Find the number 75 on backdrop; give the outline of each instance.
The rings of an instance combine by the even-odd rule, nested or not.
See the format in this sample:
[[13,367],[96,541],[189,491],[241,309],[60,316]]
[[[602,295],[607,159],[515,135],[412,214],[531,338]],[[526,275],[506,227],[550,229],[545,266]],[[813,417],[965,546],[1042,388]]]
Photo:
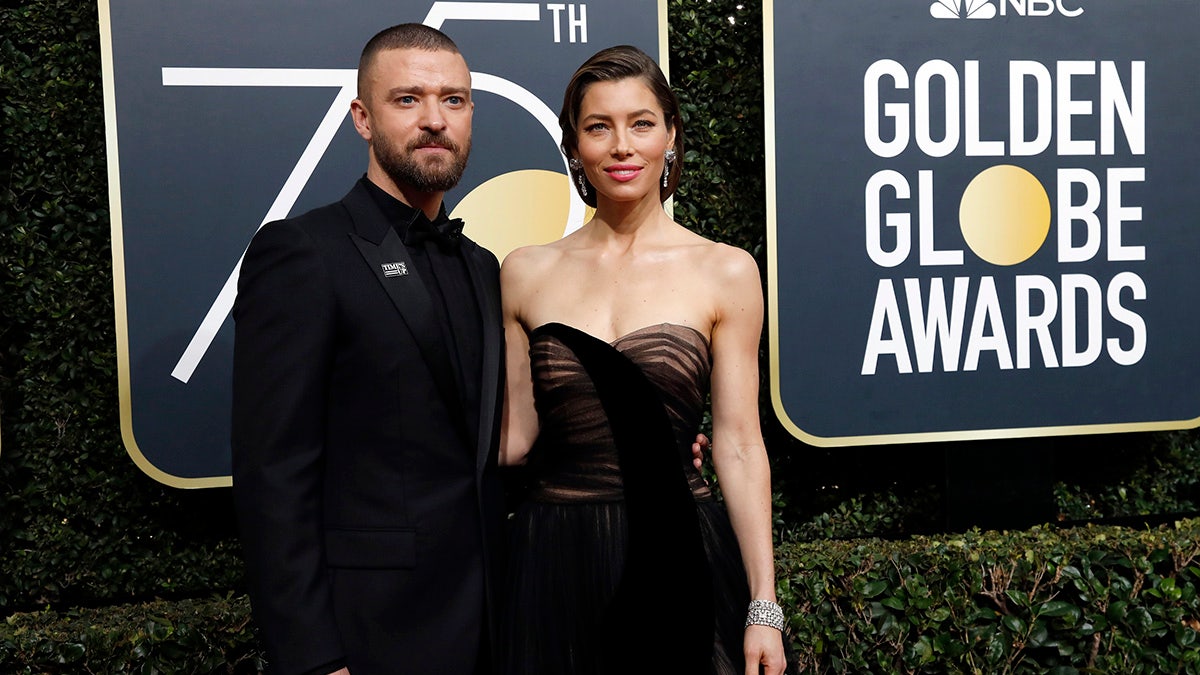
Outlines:
[[230,485],[229,423],[232,329],[230,318],[241,256],[260,225],[340,199],[366,169],[366,149],[348,117],[349,103],[356,95],[356,66],[363,44],[381,28],[412,20],[439,28],[456,41],[471,68],[475,110],[472,154],[462,182],[445,197],[452,215],[466,220],[466,234],[502,257],[518,245],[550,241],[582,225],[587,209],[571,188],[559,144],[557,113],[567,81],[577,66],[601,48],[621,43],[637,45],[666,65],[666,0],[603,0],[576,3],[380,1],[106,0],[100,2],[122,430],[126,448],[137,465],[156,480],[181,488]]

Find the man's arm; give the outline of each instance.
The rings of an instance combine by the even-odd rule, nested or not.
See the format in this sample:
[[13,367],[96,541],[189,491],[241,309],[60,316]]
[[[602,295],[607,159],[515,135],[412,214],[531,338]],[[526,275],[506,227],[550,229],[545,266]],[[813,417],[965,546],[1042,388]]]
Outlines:
[[267,224],[255,237],[244,258],[234,310],[235,328],[232,431],[233,491],[256,621],[263,635],[271,663],[278,673],[301,673],[326,664],[336,669],[344,656],[334,620],[324,561],[321,509],[325,395],[333,333],[330,276],[319,257],[315,243],[291,222]]

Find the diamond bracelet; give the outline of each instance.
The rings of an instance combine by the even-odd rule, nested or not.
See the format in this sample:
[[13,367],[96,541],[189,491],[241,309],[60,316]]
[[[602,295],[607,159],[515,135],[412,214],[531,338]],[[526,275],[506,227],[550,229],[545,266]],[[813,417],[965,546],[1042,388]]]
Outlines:
[[784,614],[781,607],[777,603],[766,600],[750,600],[747,617],[745,626],[756,625],[762,625],[772,627],[782,632],[785,626]]

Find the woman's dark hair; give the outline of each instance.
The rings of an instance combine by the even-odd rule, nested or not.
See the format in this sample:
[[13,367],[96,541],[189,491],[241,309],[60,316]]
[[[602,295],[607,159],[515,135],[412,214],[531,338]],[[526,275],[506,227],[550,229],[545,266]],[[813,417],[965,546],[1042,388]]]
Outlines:
[[[592,83],[617,81],[632,78],[640,78],[652,92],[663,112],[667,129],[675,131],[674,147],[676,159],[669,164],[667,186],[660,188],[660,201],[665,201],[674,193],[680,178],[684,154],[684,138],[678,100],[657,63],[639,48],[628,45],[619,45],[602,50],[591,57],[577,69],[566,89],[559,119],[562,134],[561,149],[568,158],[576,157],[578,116],[586,90]],[[585,204],[596,207],[596,191],[590,188],[585,195],[581,194]],[[572,175],[572,181],[578,191],[578,176]],[[583,181],[589,183],[584,174]]]

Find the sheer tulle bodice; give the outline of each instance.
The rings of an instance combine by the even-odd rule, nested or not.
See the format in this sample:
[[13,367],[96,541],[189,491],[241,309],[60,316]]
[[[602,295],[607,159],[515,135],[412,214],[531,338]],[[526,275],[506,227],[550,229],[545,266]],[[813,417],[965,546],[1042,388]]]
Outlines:
[[[538,442],[528,459],[536,479],[533,497],[541,501],[560,502],[621,500],[622,484],[612,430],[594,384],[575,353],[547,330],[549,324],[534,330],[530,337],[530,361],[541,427]],[[609,344],[639,368],[657,391],[671,422],[679,457],[696,499],[710,498],[709,490],[698,470],[693,467],[691,445],[700,428],[712,364],[707,339],[692,327],[666,323],[634,330]]]

